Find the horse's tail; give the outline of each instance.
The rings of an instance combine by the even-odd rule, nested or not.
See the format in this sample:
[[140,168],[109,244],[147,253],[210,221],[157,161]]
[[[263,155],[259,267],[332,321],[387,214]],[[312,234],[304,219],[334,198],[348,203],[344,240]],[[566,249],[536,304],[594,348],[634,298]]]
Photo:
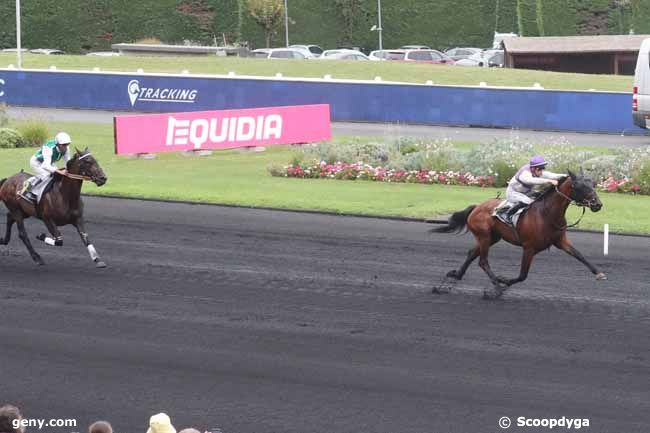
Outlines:
[[465,209],[461,211],[456,212],[451,215],[446,226],[438,227],[430,230],[429,232],[434,233],[450,233],[454,232],[458,233],[466,226],[468,218],[471,212],[475,209],[477,205],[471,205]]

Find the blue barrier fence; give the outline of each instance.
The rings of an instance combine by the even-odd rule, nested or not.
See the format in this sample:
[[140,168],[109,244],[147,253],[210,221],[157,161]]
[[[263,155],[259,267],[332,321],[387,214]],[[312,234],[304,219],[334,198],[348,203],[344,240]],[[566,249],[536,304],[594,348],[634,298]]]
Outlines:
[[452,125],[569,131],[644,134],[644,130],[633,125],[631,113],[632,94],[609,92],[588,92],[478,87],[466,87],[364,82],[337,82],[329,80],[252,79],[229,77],[176,76],[170,75],[44,71],[0,69],[0,101],[10,105],[61,108],[96,109],[143,112],[176,112],[326,103],[331,105],[331,116],[334,121],[387,122],[435,125]]

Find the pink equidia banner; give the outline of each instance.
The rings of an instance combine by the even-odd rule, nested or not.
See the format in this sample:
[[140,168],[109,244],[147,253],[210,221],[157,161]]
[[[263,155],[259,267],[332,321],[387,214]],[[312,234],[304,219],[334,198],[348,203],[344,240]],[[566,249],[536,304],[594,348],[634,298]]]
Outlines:
[[315,142],[331,139],[330,110],[327,104],[274,107],[249,109],[172,113],[148,115],[138,115],[118,116],[114,117],[115,154],[153,153],[190,150],[215,149]]

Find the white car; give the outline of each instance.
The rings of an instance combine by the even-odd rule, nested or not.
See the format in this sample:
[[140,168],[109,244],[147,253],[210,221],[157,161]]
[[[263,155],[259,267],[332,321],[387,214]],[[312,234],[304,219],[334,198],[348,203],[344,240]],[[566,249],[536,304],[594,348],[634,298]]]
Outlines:
[[331,50],[334,51],[339,51],[335,53],[331,53],[326,56],[324,55],[319,58],[321,60],[355,60],[366,61],[373,60],[369,57],[359,51],[353,50]]
[[323,50],[320,46],[316,45],[305,45],[293,44],[295,45],[290,45],[289,48],[294,48],[302,50],[305,55],[309,58],[312,57],[317,58],[321,56],[323,52]]
[[42,49],[32,49],[28,52],[35,54],[54,55],[60,55],[64,54],[64,51],[56,49],[46,49],[40,48]]
[[119,56],[123,55],[119,52],[108,51],[104,51],[102,52],[90,52],[85,55],[90,56],[109,57],[117,56]]
[[456,61],[454,65],[459,66],[482,67],[503,67],[503,50],[483,50],[482,52],[474,54],[467,58]]
[[369,57],[372,60],[387,60],[388,50],[376,50],[370,52]]
[[251,56],[255,58],[280,59],[307,59],[307,58],[303,51],[299,49],[291,48],[264,48],[262,49],[258,49],[251,51]]

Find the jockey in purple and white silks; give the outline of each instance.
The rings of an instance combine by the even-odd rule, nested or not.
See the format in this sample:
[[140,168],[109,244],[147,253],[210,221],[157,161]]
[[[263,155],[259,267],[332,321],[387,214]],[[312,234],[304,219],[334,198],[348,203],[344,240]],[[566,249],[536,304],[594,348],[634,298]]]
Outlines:
[[506,200],[514,205],[507,214],[514,215],[518,210],[531,204],[536,199],[532,196],[538,192],[540,185],[546,185],[550,184],[557,186],[559,180],[567,175],[562,174],[558,174],[545,170],[547,164],[545,160],[542,156],[537,155],[532,157],[529,163],[520,168],[509,182],[506,193]]

